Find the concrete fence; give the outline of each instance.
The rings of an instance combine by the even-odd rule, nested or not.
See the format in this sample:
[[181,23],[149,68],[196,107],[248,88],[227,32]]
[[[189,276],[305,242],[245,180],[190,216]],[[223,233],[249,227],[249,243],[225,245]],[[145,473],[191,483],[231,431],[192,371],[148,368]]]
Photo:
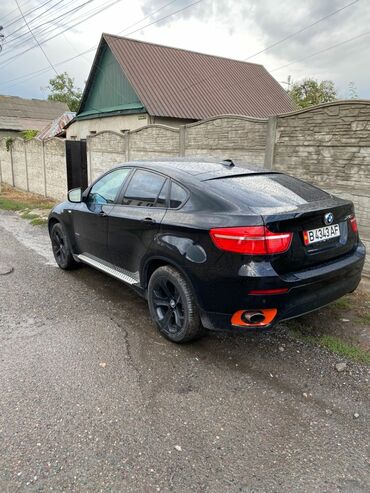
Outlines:
[[[251,164],[285,172],[312,183],[330,192],[352,200],[355,204],[361,235],[370,252],[370,101],[339,101],[265,119],[258,119],[234,115],[224,115],[176,128],[159,125],[150,125],[127,133],[103,132],[88,137],[87,144],[89,181],[93,180],[106,170],[119,163],[131,160],[167,156],[208,156],[239,159]],[[4,139],[0,143],[0,171],[2,181],[23,189],[60,199],[65,197],[67,183],[64,142],[59,139],[51,139],[44,143],[34,140],[25,143],[18,138],[7,152]],[[366,272],[370,277],[370,258],[366,265]]]
[[23,190],[42,195],[62,201],[66,197],[67,185],[66,160],[65,153],[65,144],[64,140],[55,138],[44,141],[33,139],[26,142],[19,138],[15,138],[11,144],[8,151],[6,145],[7,139],[0,139],[0,177],[2,182],[16,187]]

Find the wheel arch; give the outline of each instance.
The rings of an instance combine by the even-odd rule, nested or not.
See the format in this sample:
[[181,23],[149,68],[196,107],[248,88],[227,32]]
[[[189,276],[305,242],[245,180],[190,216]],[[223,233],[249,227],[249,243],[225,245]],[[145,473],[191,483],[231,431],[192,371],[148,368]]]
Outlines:
[[60,223],[61,223],[60,219],[59,219],[54,216],[52,216],[48,221],[48,230],[50,235],[52,229],[55,224]]
[[181,273],[189,283],[194,294],[197,300],[197,294],[194,288],[194,284],[191,278],[181,265],[180,266],[177,262],[172,260],[165,257],[155,256],[156,257],[151,257],[145,260],[141,269],[140,281],[142,288],[146,290],[148,286],[150,278],[154,271],[160,267],[165,266],[169,266],[173,267]]

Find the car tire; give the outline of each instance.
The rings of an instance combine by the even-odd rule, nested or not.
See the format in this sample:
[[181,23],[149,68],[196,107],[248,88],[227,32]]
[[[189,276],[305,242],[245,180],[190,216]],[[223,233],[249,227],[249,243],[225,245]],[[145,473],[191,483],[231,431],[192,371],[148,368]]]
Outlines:
[[174,268],[170,266],[163,266],[154,271],[150,278],[148,288],[148,303],[151,316],[158,329],[162,335],[171,341],[177,343],[185,343],[196,339],[202,336],[204,330],[202,326],[197,305],[190,285],[183,275]]
[[61,223],[56,223],[51,227],[50,235],[54,257],[56,262],[61,269],[66,270],[71,270],[77,267],[78,263],[74,260],[68,237],[65,229]]

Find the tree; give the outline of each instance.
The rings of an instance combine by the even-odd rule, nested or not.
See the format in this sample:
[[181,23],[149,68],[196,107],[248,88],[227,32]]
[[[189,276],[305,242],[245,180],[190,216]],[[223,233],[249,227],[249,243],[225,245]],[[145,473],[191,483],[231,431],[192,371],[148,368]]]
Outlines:
[[70,77],[66,72],[58,75],[54,78],[49,80],[49,84],[48,88],[50,92],[48,96],[48,100],[55,101],[65,102],[68,106],[70,110],[75,112],[78,109],[82,95],[81,89],[74,87],[74,78]]
[[354,82],[349,82],[348,87],[347,94],[347,98],[350,99],[358,99],[358,95],[357,88]]
[[291,88],[287,91],[299,109],[300,108],[306,108],[310,106],[333,101],[337,99],[337,91],[334,82],[329,80],[324,80],[320,82],[314,79],[307,78],[300,82],[296,82],[292,84]]

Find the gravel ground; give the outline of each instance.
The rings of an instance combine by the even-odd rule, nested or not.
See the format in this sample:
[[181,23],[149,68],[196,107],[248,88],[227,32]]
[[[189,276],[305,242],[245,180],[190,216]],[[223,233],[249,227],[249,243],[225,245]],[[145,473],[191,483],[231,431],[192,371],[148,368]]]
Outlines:
[[280,326],[270,335],[234,335],[210,334],[196,343],[179,347],[164,340],[152,327],[145,302],[127,287],[87,267],[69,273],[59,270],[54,264],[45,228],[32,226],[12,213],[0,212],[0,265],[15,268],[12,273],[0,277],[0,492],[7,492],[187,492],[234,493],[287,492],[370,492],[369,433],[369,368],[348,361],[344,371],[337,371],[336,365],[344,360],[321,349],[290,338],[284,326]]

